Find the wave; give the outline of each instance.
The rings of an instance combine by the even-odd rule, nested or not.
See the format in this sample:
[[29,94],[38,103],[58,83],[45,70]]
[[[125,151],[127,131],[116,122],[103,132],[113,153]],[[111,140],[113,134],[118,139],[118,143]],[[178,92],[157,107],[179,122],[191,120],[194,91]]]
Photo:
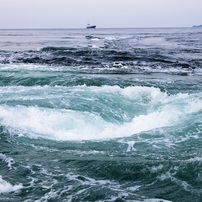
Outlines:
[[100,40],[101,38],[100,37],[96,37],[91,35],[87,35],[86,38],[86,39],[93,40]]
[[[170,53],[169,50],[165,51],[156,49],[132,48],[127,49],[123,47],[119,47],[121,44],[115,45],[117,44],[111,45],[106,42],[104,45],[90,44],[86,46],[69,47],[61,46],[50,46],[44,47],[36,51],[31,50],[25,51],[0,51],[0,63],[3,64],[22,63],[29,64],[52,65],[60,65],[73,67],[96,68],[102,69],[107,67],[112,68],[114,63],[120,63],[127,67],[131,70],[125,73],[133,73],[138,72],[141,68],[145,71],[150,71],[154,70],[158,71],[158,69],[167,70],[174,68],[180,70],[187,70],[202,69],[202,65],[200,56],[194,57],[187,57],[181,60],[182,56],[177,53]],[[87,36],[92,40],[99,40],[98,38],[91,36]]]
[[[123,89],[117,86],[111,87],[112,86],[96,87],[79,86],[77,87],[48,87],[44,88],[40,87],[23,87],[20,91],[17,90],[18,94],[17,98],[10,98],[18,100],[18,105],[14,106],[10,106],[6,104],[0,105],[0,124],[10,131],[11,134],[16,134],[33,138],[45,138],[57,140],[85,140],[110,139],[126,137],[146,131],[167,127],[173,127],[180,123],[189,121],[189,116],[202,110],[202,103],[200,98],[194,95],[180,94],[170,96],[166,93],[162,92],[157,88],[149,87],[128,87]],[[1,89],[1,92],[6,91],[12,94],[16,89],[22,87],[13,87],[8,89]],[[29,104],[31,99],[34,106],[26,106],[26,98]],[[44,107],[43,99],[45,100],[48,107]],[[46,94],[51,88],[51,95]],[[43,97],[44,94],[48,96]]]
[[77,50],[77,48],[71,47],[59,47],[50,46],[42,48],[41,49],[42,53],[44,50],[44,52],[59,51],[70,51]]

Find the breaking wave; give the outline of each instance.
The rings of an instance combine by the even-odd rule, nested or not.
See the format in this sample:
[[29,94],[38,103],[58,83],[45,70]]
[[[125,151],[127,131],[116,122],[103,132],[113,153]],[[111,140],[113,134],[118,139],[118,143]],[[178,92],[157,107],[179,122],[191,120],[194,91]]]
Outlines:
[[[13,133],[21,135],[28,135],[32,137],[40,137],[58,140],[82,140],[105,139],[110,139],[130,136],[141,132],[169,126],[174,126],[187,117],[188,115],[201,110],[202,101],[192,95],[182,94],[170,96],[156,88],[151,87],[128,87],[123,89],[117,86],[91,87],[82,86],[70,88],[60,87],[47,87],[46,88],[36,87],[12,87],[9,89],[1,89],[2,94],[8,93],[12,94],[17,91],[18,93],[15,98],[10,97],[11,100],[15,100],[22,104],[13,107],[5,104],[0,106],[0,123]],[[43,105],[43,100],[52,104],[52,108],[45,108],[39,105]],[[32,100],[36,105],[38,101],[38,106],[26,106],[26,102],[30,102]],[[125,108],[117,108],[121,101],[125,105],[129,105]],[[51,95],[45,94],[50,90],[53,94]],[[80,103],[74,103],[75,100],[80,100]],[[53,96],[54,91],[59,93]],[[7,103],[9,98],[5,98]],[[43,94],[47,95],[44,98]]]
[[0,176],[0,194],[5,193],[18,191],[23,188],[22,184],[14,185],[12,185],[6,181],[2,179],[2,176]]

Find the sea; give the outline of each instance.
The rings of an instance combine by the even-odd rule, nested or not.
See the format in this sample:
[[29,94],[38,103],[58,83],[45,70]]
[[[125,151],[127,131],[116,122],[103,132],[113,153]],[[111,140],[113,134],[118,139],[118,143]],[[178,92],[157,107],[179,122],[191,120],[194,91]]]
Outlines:
[[156,28],[104,29],[95,29],[9,29],[0,30],[0,202],[65,202],[96,201],[103,202],[202,202],[202,28]]

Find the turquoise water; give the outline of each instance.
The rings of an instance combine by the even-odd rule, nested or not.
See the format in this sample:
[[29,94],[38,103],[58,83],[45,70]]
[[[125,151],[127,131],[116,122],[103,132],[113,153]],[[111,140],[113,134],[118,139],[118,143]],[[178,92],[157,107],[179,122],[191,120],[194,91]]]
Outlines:
[[172,201],[202,201],[202,132],[202,33],[200,28],[196,29],[99,29],[91,31],[83,30],[0,30],[1,53],[0,76],[0,201],[143,201],[147,202]]

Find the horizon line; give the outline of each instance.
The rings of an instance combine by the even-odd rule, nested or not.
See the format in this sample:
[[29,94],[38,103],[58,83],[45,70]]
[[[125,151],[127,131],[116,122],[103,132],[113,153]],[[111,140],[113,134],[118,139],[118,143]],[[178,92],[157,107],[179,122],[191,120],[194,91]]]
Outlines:
[[[197,25],[196,27],[193,25],[194,26],[189,26],[183,27],[185,26],[180,27],[176,26],[167,26],[169,27],[164,26],[160,27],[97,27],[94,29],[149,29],[160,28],[197,28]],[[49,27],[51,28],[0,28],[0,30],[29,30],[27,29],[31,30],[35,30],[33,29],[38,30],[36,29],[41,30],[56,29],[86,29],[86,27],[70,27],[66,28],[68,27],[64,28],[65,27],[61,28],[63,27],[59,28],[55,28],[51,27],[53,28]]]

